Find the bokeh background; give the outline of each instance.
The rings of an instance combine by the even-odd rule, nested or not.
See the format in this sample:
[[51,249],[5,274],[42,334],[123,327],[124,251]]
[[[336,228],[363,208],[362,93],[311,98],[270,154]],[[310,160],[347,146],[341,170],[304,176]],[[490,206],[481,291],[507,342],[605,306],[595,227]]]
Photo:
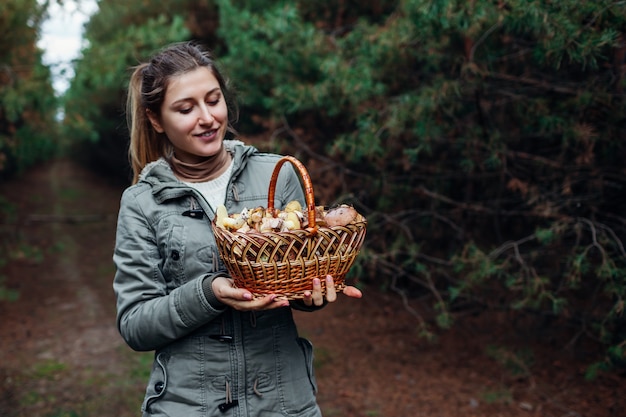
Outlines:
[[[323,344],[317,361],[322,380],[346,383],[321,396],[331,415],[480,415],[611,416],[623,409],[626,368],[626,247],[626,1],[452,0],[263,0],[100,0],[4,0],[0,5],[0,200],[3,251],[0,255],[0,313],[4,316],[0,339],[0,414],[8,416],[134,415],[150,357],[123,350],[111,322],[110,259],[118,197],[130,180],[124,101],[130,69],[167,43],[193,39],[210,46],[237,92],[240,106],[239,137],[265,151],[292,154],[305,163],[313,179],[318,205],[352,204],[368,218],[368,237],[349,279],[364,290],[367,301],[331,307],[322,321],[301,317],[306,332]],[[106,362],[119,364],[110,375],[94,364],[82,368],[60,353],[63,345],[94,352],[94,340],[115,340]],[[89,306],[102,305],[93,316],[108,319],[103,329],[93,317],[70,333],[61,331],[89,316]],[[102,403],[78,396],[80,384],[110,396]],[[127,398],[102,386],[131,380]],[[375,363],[400,364],[404,367],[386,378]],[[48,340],[49,350],[32,343],[34,339]],[[358,374],[349,365],[351,358],[360,364]],[[79,287],[93,298],[86,305]],[[103,411],[117,399],[114,413]],[[374,400],[376,392],[385,392],[386,399]],[[333,320],[339,312],[352,320]],[[349,350],[350,340],[362,348]],[[439,382],[421,386],[421,379]]]

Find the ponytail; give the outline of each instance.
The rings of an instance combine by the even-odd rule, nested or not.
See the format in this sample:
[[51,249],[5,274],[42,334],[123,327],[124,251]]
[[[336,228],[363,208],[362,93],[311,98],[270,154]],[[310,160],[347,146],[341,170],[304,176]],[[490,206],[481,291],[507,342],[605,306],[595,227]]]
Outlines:
[[142,98],[143,75],[145,68],[150,64],[144,63],[134,68],[129,84],[126,108],[127,108],[126,116],[130,135],[130,144],[128,152],[129,161],[133,172],[133,184],[137,182],[140,174],[142,170],[148,163],[156,160],[163,155],[160,148],[162,147],[162,139],[158,137],[158,134],[152,127],[146,113],[147,109]]

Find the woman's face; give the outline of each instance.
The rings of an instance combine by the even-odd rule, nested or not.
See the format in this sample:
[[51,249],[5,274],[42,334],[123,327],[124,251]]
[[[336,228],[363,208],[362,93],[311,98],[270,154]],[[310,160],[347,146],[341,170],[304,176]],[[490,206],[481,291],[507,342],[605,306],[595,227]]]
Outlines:
[[228,110],[219,83],[209,68],[199,67],[193,71],[171,78],[162,105],[160,118],[148,111],[148,116],[154,129],[160,133],[165,133],[174,147],[176,157],[184,162],[191,163],[199,162],[206,157],[215,155],[220,151],[227,128],[228,122]]

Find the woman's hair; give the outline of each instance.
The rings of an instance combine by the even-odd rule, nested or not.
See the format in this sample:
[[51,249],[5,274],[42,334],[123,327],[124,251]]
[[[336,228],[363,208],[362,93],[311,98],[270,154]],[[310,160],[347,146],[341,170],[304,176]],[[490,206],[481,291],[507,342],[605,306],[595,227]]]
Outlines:
[[165,134],[160,134],[154,130],[147,115],[148,110],[158,117],[161,117],[161,108],[169,83],[172,78],[189,72],[201,67],[209,68],[218,81],[228,108],[229,120],[228,131],[235,133],[232,125],[237,119],[238,111],[233,94],[228,87],[227,81],[218,68],[216,63],[210,52],[191,42],[171,44],[153,56],[149,62],[142,63],[134,68],[129,83],[127,101],[127,120],[130,133],[129,159],[133,174],[133,183],[137,182],[142,169],[149,163],[167,155],[171,152],[172,146]]

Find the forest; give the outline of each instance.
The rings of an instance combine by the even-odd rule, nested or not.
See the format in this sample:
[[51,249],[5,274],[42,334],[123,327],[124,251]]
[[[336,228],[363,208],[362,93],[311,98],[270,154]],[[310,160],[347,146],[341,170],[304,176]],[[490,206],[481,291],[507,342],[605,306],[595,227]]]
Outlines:
[[[239,135],[262,150],[297,156],[309,169],[319,205],[351,204],[368,218],[367,239],[348,278],[361,288],[373,288],[397,301],[407,313],[416,337],[430,341],[452,330],[462,318],[506,313],[512,322],[524,322],[544,331],[564,332],[568,345],[592,344],[594,353],[583,370],[588,381],[601,374],[626,375],[626,95],[626,1],[609,0],[586,1],[488,0],[325,0],[321,1],[247,0],[102,0],[85,26],[85,45],[74,65],[75,74],[65,94],[55,96],[50,68],[42,63],[42,50],[36,46],[41,26],[52,0],[4,0],[0,8],[0,184],[13,181],[35,166],[59,157],[71,159],[122,186],[131,183],[127,156],[128,136],[124,108],[130,69],[168,43],[195,39],[211,48],[236,91],[240,108]],[[0,274],[0,305],[18,297]],[[11,202],[2,196],[0,206],[5,223],[10,221]]]

